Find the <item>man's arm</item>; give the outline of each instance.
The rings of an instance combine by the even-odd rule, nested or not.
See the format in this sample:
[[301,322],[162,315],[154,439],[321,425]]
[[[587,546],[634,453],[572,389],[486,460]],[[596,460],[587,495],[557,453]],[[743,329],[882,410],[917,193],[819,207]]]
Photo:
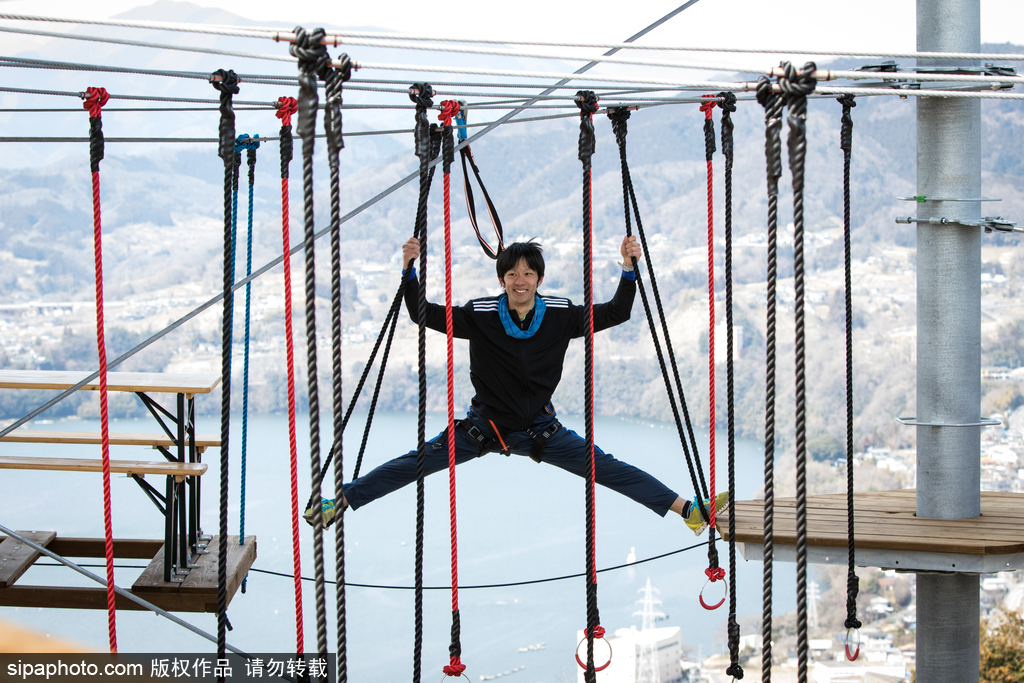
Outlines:
[[[403,266],[409,265],[409,269],[403,270],[403,276],[407,278],[404,294],[404,300],[408,314],[413,323],[419,324],[419,297],[420,287],[414,266],[410,265],[419,257],[419,241],[415,238],[410,238],[403,246]],[[445,306],[427,302],[427,309],[426,326],[430,329],[446,334],[446,319]],[[455,337],[468,339],[470,322],[464,310],[460,307],[453,306],[453,332]]]
[[594,331],[600,331],[622,323],[629,319],[636,292],[635,273],[633,267],[633,258],[639,260],[642,255],[642,249],[635,236],[626,236],[620,246],[620,253],[623,259],[623,272],[615,294],[609,302],[594,305]]

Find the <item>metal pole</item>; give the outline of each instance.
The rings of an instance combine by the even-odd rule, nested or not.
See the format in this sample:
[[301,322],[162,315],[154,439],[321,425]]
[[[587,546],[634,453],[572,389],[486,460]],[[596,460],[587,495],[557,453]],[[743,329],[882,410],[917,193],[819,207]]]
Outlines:
[[[952,425],[978,423],[980,414],[980,309],[981,229],[953,224],[934,225],[917,223],[918,263],[917,419],[919,423]],[[917,107],[918,195],[941,198],[919,204],[918,218],[943,217],[954,220],[979,220],[980,201],[941,201],[981,197],[980,166],[981,119],[980,101],[920,98]],[[979,679],[979,577],[975,575],[917,575],[917,682],[922,683],[976,683]],[[917,515],[928,518],[968,518],[980,516],[980,427],[917,426]],[[917,0],[917,50],[980,52],[980,0]],[[919,60],[918,67],[950,66],[940,60]]]

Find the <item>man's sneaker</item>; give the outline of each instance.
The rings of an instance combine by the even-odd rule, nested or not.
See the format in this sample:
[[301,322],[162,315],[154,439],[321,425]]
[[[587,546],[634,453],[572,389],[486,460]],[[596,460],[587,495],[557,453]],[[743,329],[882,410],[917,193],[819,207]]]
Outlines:
[[[320,512],[322,515],[323,525],[324,529],[330,527],[334,522],[336,513],[335,502],[331,499],[321,498],[321,508]],[[315,505],[304,512],[303,517],[311,526],[315,526],[315,516],[317,512]]]
[[[694,532],[696,536],[701,536],[709,524],[704,519],[699,506],[696,497],[690,503],[690,509],[685,519],[686,526]],[[727,506],[729,498],[729,491],[716,494],[716,518],[719,511],[723,509]],[[710,499],[705,499],[703,503],[710,513]]]

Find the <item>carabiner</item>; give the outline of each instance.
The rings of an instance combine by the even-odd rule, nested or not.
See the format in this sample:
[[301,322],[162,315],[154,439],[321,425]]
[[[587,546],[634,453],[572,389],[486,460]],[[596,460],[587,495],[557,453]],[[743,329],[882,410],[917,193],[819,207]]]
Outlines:
[[[848,661],[856,661],[859,655],[861,642],[860,641],[860,636],[859,629],[849,628],[846,633],[845,648],[845,653]],[[856,637],[856,648],[852,654],[850,649],[851,633],[852,631]]]
[[709,584],[715,582],[710,578],[708,578],[703,586],[699,595],[699,602],[704,609],[711,611],[717,609],[723,605],[726,599],[728,588],[727,584],[723,579],[723,586],[724,590],[723,595],[720,601],[712,605],[706,603],[703,598],[703,592]]

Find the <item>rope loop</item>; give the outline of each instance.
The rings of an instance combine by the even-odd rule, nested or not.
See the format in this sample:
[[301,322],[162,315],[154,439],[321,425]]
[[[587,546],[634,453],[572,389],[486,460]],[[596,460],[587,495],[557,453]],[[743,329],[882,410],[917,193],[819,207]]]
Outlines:
[[725,91],[718,94],[718,106],[722,109],[721,126],[721,136],[722,152],[726,159],[726,163],[731,165],[734,152],[734,143],[733,132],[734,126],[731,115],[737,110],[736,102],[737,100],[735,93],[729,91]]
[[699,601],[702,607],[709,611],[716,610],[724,604],[727,596],[728,589],[728,585],[724,580],[722,584],[723,588],[723,594],[721,598],[717,603],[711,604],[704,601],[704,592],[709,585],[725,578],[725,573],[723,569],[716,567],[710,567],[705,570],[705,573],[708,577],[698,596]]
[[88,87],[85,92],[78,94],[83,100],[83,108],[89,111],[90,117],[97,117],[101,116],[101,108],[109,101],[109,95],[104,88]]
[[840,138],[840,148],[849,153],[852,149],[852,144],[853,122],[851,109],[856,106],[855,97],[851,94],[847,93],[836,99],[842,106],[842,124]]
[[234,95],[239,93],[239,79],[236,73],[232,70],[219,69],[209,76],[209,81],[213,87],[221,93]]
[[596,148],[596,139],[592,116],[598,109],[598,96],[592,91],[580,90],[573,99],[580,110],[580,129],[578,158],[584,165],[584,169],[589,169],[591,158]]
[[447,676],[461,676],[467,667],[461,663],[460,657],[450,657],[450,664],[443,667],[443,673]]
[[221,115],[219,125],[219,141],[218,156],[224,161],[226,165],[232,162],[235,154],[234,148],[235,138],[235,116],[232,103],[232,96],[239,93],[238,78],[234,71],[230,70],[219,69],[209,76],[209,82],[220,94],[219,110]]
[[454,118],[459,115],[460,110],[460,106],[459,102],[452,100],[445,100],[441,102],[440,108],[440,112],[438,116],[438,120],[441,121],[443,126],[448,127],[452,126],[453,117]]
[[630,118],[631,112],[628,107],[615,107],[607,109],[607,115],[611,122],[616,141],[620,148],[620,150],[624,150],[626,142],[627,128],[627,120]]
[[261,141],[258,134],[251,136],[247,134],[241,134],[236,138],[235,145],[235,152],[239,153],[246,150],[253,151],[257,150],[260,147]]
[[589,635],[592,631],[594,640],[601,640],[608,646],[608,652],[607,661],[603,664],[599,666],[594,666],[594,672],[600,672],[607,668],[611,663],[613,653],[611,643],[604,639],[605,630],[602,626],[598,625],[590,629],[584,629],[583,637],[578,644],[575,655],[577,663],[582,669],[587,670],[587,663],[582,660],[579,654],[579,649],[583,644],[587,642]]
[[430,84],[425,83],[414,83],[409,89],[409,97],[416,107],[414,130],[415,146],[415,155],[422,160],[426,158],[433,158],[437,154],[431,154],[431,140],[429,123],[426,111],[433,106],[432,96],[434,92]]
[[330,60],[326,47],[322,42],[326,32],[322,27],[307,31],[301,27],[297,27],[292,31],[295,35],[295,42],[289,45],[289,54],[298,59],[300,71],[320,72],[321,62],[326,62]]
[[780,67],[785,73],[777,79],[780,89],[787,100],[796,97],[805,97],[813,92],[816,86],[816,79],[813,75],[816,69],[815,62],[806,62],[802,69],[798,70],[788,61],[782,61]]
[[283,97],[278,98],[277,105],[277,109],[275,116],[281,120],[283,126],[291,126],[291,116],[297,112],[297,100],[292,97]]
[[701,97],[708,98],[700,106],[700,111],[705,115],[704,128],[706,161],[712,161],[716,147],[712,111],[716,104],[715,95],[707,94]]

